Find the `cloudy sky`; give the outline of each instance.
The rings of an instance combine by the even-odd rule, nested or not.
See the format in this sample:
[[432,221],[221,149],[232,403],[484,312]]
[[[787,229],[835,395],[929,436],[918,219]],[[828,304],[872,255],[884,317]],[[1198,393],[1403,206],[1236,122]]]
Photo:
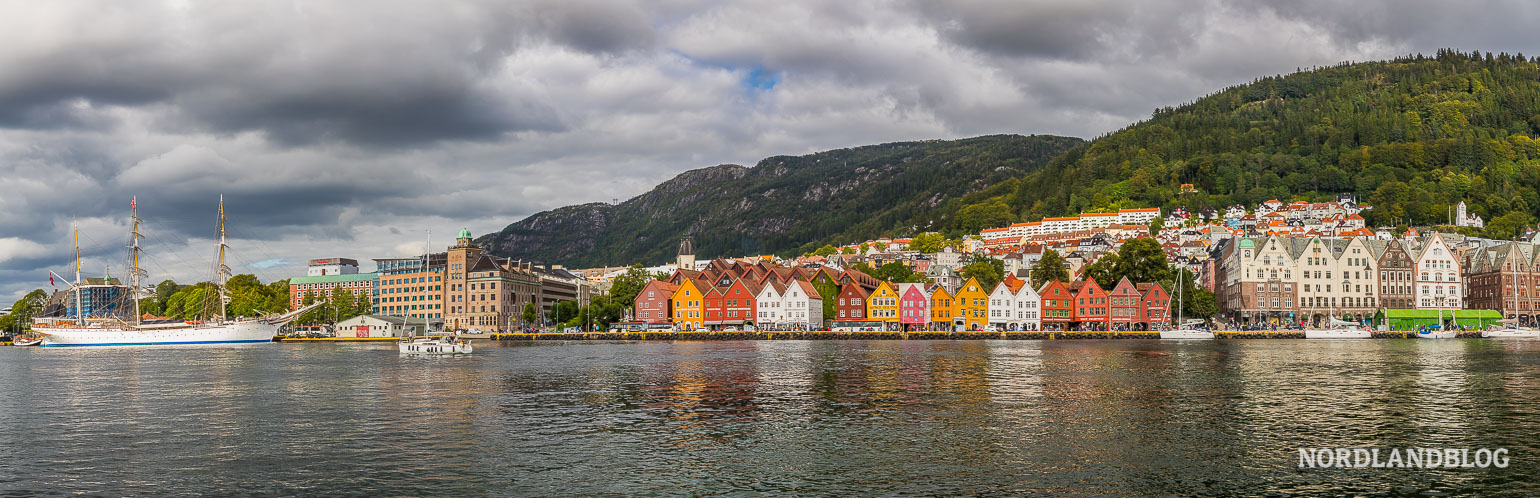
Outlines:
[[629,198],[684,170],[722,163],[752,164],[763,157],[890,141],[1008,133],[1095,136],[1225,86],[1298,68],[1452,48],[1540,54],[1540,11],[1533,2],[1332,1],[848,0],[823,2],[670,0],[206,2],[99,1],[0,2],[0,280],[0,304],[47,283],[47,270],[72,273],[70,219],[78,217],[87,275],[122,271],[128,201],[135,195],[143,212],[152,280],[207,278],[218,195],[227,201],[235,269],[269,280],[303,273],[303,260],[314,257],[390,257],[420,252],[430,228],[439,247],[460,227],[487,233],[542,209],[575,203]]

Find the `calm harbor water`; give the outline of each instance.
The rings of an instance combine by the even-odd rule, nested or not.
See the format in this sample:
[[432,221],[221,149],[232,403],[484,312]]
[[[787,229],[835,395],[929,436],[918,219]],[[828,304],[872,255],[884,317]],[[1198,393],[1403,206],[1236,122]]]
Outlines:
[[[1172,344],[1153,341],[879,341],[484,344],[470,358],[400,358],[393,345],[319,344],[193,349],[74,349],[0,348],[0,494],[548,495],[803,494],[1304,494],[1540,494],[1540,341],[1418,340],[1323,341],[1255,340]],[[1298,469],[1298,447],[1507,447],[1513,456],[1508,469]]]

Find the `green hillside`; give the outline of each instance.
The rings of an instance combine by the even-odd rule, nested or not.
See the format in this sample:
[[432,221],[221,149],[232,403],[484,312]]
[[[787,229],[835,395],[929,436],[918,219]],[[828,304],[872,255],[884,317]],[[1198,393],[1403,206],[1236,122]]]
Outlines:
[[[1365,213],[1370,225],[1443,224],[1448,209],[1461,200],[1489,222],[1489,233],[1508,235],[1540,213],[1540,144],[1533,139],[1540,133],[1540,64],[1521,55],[1440,52],[1436,57],[1414,56],[1389,61],[1348,64],[1268,78],[1223,90],[1187,105],[1157,110],[1151,118],[1071,150],[1042,169],[1025,175],[1012,195],[999,197],[1016,220],[1126,207],[1223,207],[1237,202],[1251,207],[1264,200],[1326,200],[1348,191],[1375,208]],[[1179,184],[1194,183],[1198,192],[1179,196]]]

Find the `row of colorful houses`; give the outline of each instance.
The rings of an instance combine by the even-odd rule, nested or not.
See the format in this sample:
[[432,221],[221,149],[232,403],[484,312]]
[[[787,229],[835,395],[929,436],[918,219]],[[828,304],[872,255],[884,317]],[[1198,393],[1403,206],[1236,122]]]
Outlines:
[[[886,330],[1148,330],[1170,325],[1170,296],[1156,283],[1134,283],[1125,278],[1107,290],[1092,278],[1071,282],[1051,281],[1036,288],[1012,274],[990,289],[971,278],[954,288],[930,283],[896,283],[879,280],[856,270],[837,271],[829,268],[786,268],[764,263],[752,265],[718,260],[702,271],[678,270],[667,280],[654,280],[642,288],[635,301],[634,319],[652,324],[667,324],[678,330],[718,330],[740,328],[819,330],[840,323],[872,324]],[[824,316],[824,300],[833,300],[833,316]],[[825,296],[818,287],[839,289],[837,294]]]

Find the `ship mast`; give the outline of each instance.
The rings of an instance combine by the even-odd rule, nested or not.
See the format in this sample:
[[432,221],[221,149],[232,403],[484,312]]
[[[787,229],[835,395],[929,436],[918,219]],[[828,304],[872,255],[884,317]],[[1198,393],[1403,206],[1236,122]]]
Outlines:
[[219,312],[219,322],[223,324],[226,320],[226,304],[229,299],[226,286],[231,270],[226,264],[226,251],[228,247],[225,226],[225,214],[222,194],[219,203],[219,232],[217,276],[218,284]]
[[133,303],[134,317],[134,325],[141,325],[142,319],[138,294],[141,287],[141,278],[148,275],[139,265],[140,250],[139,239],[143,237],[139,232],[140,219],[137,214],[137,205],[136,197],[131,199],[132,223],[131,234],[131,263],[129,274],[131,284],[129,296]]
[[76,267],[75,270],[75,289],[74,289],[76,301],[77,320],[84,324],[83,303],[81,292],[81,265],[79,245],[78,226],[78,218],[72,218],[72,230],[74,234],[74,247]]

